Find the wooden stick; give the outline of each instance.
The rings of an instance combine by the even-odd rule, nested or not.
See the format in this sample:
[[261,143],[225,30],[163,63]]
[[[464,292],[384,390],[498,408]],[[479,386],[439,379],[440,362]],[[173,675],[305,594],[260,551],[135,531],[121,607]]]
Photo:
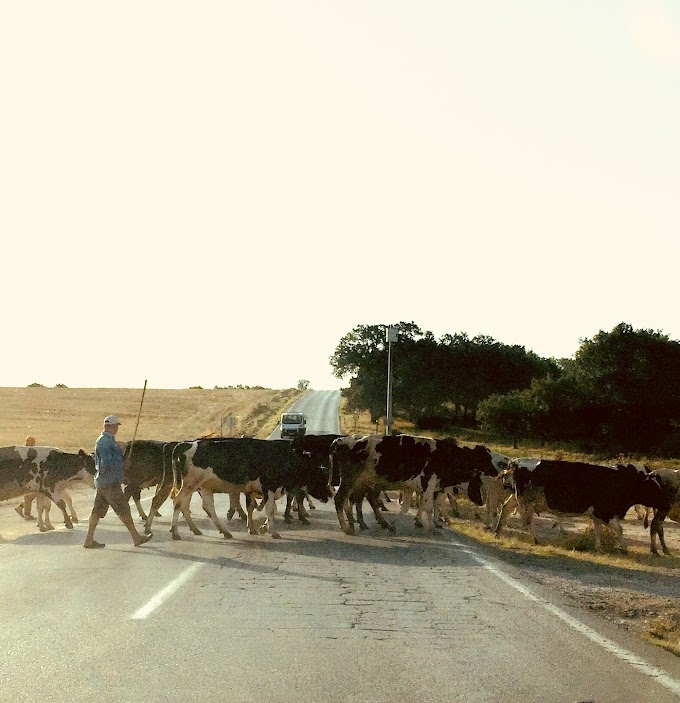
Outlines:
[[140,419],[144,398],[145,393],[147,385],[147,380],[145,379],[137,420],[132,440],[130,446],[130,450],[128,456],[128,461],[131,462],[132,454],[135,440]]

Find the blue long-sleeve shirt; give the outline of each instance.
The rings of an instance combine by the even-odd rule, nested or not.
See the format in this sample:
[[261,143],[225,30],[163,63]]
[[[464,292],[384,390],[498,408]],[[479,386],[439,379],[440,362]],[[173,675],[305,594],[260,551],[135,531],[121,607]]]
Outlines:
[[98,488],[116,484],[122,484],[124,475],[123,452],[115,440],[114,436],[107,432],[102,432],[95,445],[95,486]]

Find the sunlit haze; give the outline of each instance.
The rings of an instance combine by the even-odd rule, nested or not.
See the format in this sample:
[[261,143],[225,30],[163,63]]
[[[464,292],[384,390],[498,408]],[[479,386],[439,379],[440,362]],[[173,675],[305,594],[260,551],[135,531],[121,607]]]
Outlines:
[[677,265],[680,227],[680,4],[667,0],[600,0],[596,2],[327,0],[63,2],[1,3],[0,7],[3,119],[0,169],[3,270],[0,282],[5,318],[0,386],[65,384],[70,387],[187,387],[243,384],[285,389],[306,378],[314,389],[339,388],[328,361],[341,338],[357,325],[412,321],[439,337],[446,333],[484,334],[549,357],[572,357],[582,340],[623,322],[680,337]]

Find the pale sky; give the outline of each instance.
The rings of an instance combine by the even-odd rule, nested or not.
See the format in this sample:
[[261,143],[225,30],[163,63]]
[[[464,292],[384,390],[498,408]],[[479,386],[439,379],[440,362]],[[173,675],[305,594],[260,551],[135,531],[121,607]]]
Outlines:
[[328,362],[341,338],[357,325],[411,321],[435,333],[485,334],[549,357],[572,357],[582,340],[623,322],[680,337],[678,258],[680,230],[680,3],[669,0],[315,0],[53,2],[47,1],[0,3],[0,83],[3,101],[0,164],[3,329],[0,386],[65,384],[73,387],[177,387],[246,384],[286,389],[305,377],[314,389],[341,388]]

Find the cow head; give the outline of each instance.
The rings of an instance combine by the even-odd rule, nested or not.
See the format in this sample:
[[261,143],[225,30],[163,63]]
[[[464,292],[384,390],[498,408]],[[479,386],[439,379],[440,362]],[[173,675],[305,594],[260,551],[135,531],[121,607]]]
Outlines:
[[660,475],[650,471],[648,467],[642,465],[628,464],[624,466],[619,464],[616,468],[620,471],[626,473],[629,478],[626,483],[631,489],[630,496],[631,504],[636,503],[652,508],[667,511],[671,508],[674,492],[666,483]]
[[83,470],[81,478],[88,487],[95,489],[94,479],[95,471],[96,470],[95,463],[94,453],[86,453],[83,449],[79,449],[78,455],[82,463]]
[[306,489],[312,496],[326,503],[333,495],[332,487],[330,485],[330,470],[325,467],[317,458],[307,452],[301,453],[301,459],[303,463],[303,473]]
[[469,460],[471,466],[477,473],[486,475],[495,476],[501,471],[506,469],[509,462],[509,458],[503,455],[493,451],[483,445],[477,444],[471,451]]
[[[497,474],[508,468],[510,458],[500,453],[494,451],[482,445],[476,445],[474,450],[482,449],[489,454],[488,456]],[[484,472],[491,476],[488,472]]]
[[514,492],[515,488],[515,470],[517,467],[512,465],[511,462],[510,467],[499,473],[496,480],[501,481],[502,485],[505,490],[510,490]]

